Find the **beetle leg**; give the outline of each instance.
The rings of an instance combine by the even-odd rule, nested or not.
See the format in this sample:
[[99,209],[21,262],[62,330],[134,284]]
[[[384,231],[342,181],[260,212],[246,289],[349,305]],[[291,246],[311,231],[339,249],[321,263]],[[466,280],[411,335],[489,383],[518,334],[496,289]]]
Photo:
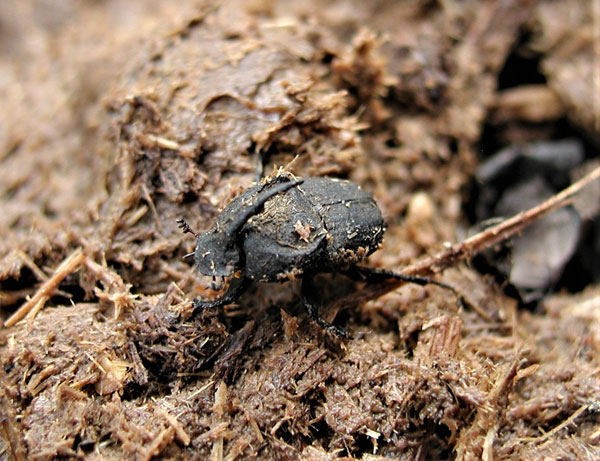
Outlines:
[[226,293],[221,298],[214,300],[204,300],[196,297],[193,301],[193,308],[196,310],[212,309],[221,307],[233,303],[248,289],[251,284],[251,279],[245,276],[238,278],[233,278]]
[[351,335],[344,329],[326,321],[319,316],[318,310],[318,306],[309,299],[310,294],[315,293],[316,289],[311,276],[305,276],[302,281],[302,286],[301,291],[302,301],[310,317],[321,327],[329,331],[342,338],[351,339]]
[[345,275],[354,280],[370,283],[376,283],[385,281],[387,279],[394,279],[416,284],[423,286],[432,284],[450,291],[457,297],[457,302],[459,306],[464,307],[465,303],[463,298],[454,287],[427,277],[412,276],[394,272],[390,270],[376,268],[372,268],[360,266],[354,266],[343,272]]

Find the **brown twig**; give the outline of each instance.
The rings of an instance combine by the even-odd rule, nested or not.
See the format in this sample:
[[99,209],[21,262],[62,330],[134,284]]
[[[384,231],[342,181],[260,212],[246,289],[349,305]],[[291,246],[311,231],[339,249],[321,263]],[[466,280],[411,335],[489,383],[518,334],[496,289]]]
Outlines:
[[545,432],[541,435],[536,437],[525,437],[519,438],[519,440],[529,442],[542,442],[548,439],[561,430],[570,425],[574,423],[575,419],[579,416],[584,412],[590,408],[590,404],[584,404],[576,410],[565,420],[547,432]]
[[404,272],[408,274],[415,274],[436,273],[460,260],[468,258],[495,244],[512,236],[519,232],[539,218],[570,203],[577,193],[590,183],[600,177],[600,166],[581,179],[559,193],[538,205],[520,213],[467,239],[452,246],[446,250],[407,268]]
[[42,309],[47,299],[65,278],[78,268],[85,256],[81,248],[78,248],[67,258],[60,264],[50,278],[43,283],[35,294],[27,301],[6,321],[5,326],[8,327],[12,326],[22,319],[35,307],[38,312]]
[[[600,178],[600,167],[597,167],[588,174],[559,193],[538,205],[515,215],[502,222],[453,245],[437,254],[417,262],[400,271],[406,275],[428,276],[438,273],[462,260],[467,259],[484,250],[518,233],[541,217],[570,203],[577,194],[590,183]],[[394,279],[388,279],[379,283],[369,284],[362,290],[340,299],[337,303],[344,307],[350,304],[362,303],[379,297],[397,288],[407,282]]]

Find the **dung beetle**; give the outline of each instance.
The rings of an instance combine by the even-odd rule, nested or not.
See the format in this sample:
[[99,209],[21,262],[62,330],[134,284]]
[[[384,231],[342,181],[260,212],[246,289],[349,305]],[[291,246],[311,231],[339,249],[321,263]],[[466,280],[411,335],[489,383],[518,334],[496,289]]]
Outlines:
[[320,318],[317,305],[310,299],[315,290],[312,278],[317,274],[329,272],[340,272],[353,279],[369,282],[393,278],[422,285],[433,284],[456,292],[452,287],[426,278],[405,275],[389,271],[358,266],[366,257],[379,248],[383,238],[385,227],[381,212],[372,196],[350,181],[324,177],[298,178],[289,173],[280,173],[262,180],[229,202],[217,217],[213,228],[199,235],[182,218],[178,222],[184,233],[191,233],[195,236],[194,267],[200,274],[231,279],[228,290],[221,298],[210,301],[196,298],[193,302],[194,309],[217,308],[234,302],[254,282],[282,282],[302,277],[302,300],[311,318],[323,328],[345,338],[351,337],[345,330]]

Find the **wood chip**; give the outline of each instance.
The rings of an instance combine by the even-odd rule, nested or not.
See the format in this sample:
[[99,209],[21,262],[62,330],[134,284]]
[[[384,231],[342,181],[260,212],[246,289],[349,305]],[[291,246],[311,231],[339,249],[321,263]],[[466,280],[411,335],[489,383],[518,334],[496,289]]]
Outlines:
[[[41,286],[31,299],[26,302],[6,321],[5,326],[8,327],[12,326],[22,319],[35,307],[38,312],[42,309],[45,303],[42,298],[49,296],[67,276],[74,272],[85,258],[85,256],[81,248],[78,248],[58,266],[53,275],[45,282]],[[42,301],[39,307],[36,305]]]

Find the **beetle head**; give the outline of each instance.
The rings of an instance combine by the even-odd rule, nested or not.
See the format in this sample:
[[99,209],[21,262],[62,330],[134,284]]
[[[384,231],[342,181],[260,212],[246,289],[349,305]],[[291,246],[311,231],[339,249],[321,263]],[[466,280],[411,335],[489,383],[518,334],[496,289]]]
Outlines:
[[232,276],[239,267],[241,256],[241,251],[238,241],[238,235],[248,220],[260,211],[267,200],[276,195],[304,183],[302,179],[293,179],[287,176],[277,176],[268,181],[250,189],[227,205],[221,213],[213,229],[199,235],[191,230],[184,221],[180,221],[180,227],[186,232],[192,232],[196,237],[196,246],[194,254],[194,268],[203,275],[225,277]]
[[237,267],[240,257],[240,251],[235,244],[234,239],[225,233],[214,230],[210,230],[197,237],[194,258],[194,266],[202,275],[227,277],[233,275]]

